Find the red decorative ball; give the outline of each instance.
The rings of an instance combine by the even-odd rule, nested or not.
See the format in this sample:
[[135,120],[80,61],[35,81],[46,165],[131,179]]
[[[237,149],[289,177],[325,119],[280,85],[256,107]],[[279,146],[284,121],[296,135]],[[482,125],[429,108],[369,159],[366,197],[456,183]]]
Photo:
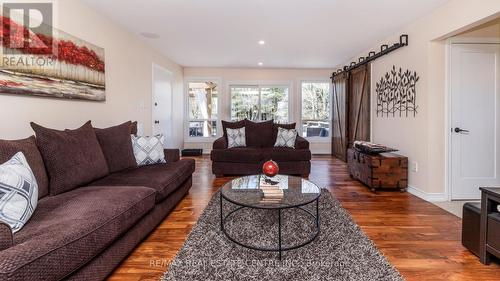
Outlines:
[[275,161],[271,160],[266,162],[265,162],[262,169],[263,172],[266,176],[273,177],[278,174],[279,170],[279,166],[278,165]]

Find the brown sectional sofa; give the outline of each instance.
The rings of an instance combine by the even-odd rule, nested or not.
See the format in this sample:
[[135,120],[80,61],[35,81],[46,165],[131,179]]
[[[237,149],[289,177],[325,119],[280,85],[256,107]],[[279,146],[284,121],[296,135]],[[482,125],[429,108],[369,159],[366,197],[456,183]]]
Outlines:
[[103,177],[71,190],[52,195],[48,176],[34,137],[23,140],[9,141],[0,140],[0,163],[5,162],[18,151],[23,151],[39,183],[39,201],[34,214],[23,228],[13,235],[8,225],[0,222],[0,280],[103,280],[166,216],[188,192],[192,184],[192,174],[195,168],[194,159],[180,159],[178,149],[165,149],[167,163],[130,168],[110,173]]
[[[248,175],[261,173],[263,163],[269,160],[274,160],[279,164],[279,174],[300,175],[307,178],[310,173],[311,163],[311,152],[309,148],[309,142],[304,138],[297,136],[294,148],[273,147],[276,140],[278,127],[289,129],[295,128],[295,124],[274,124],[272,120],[257,123],[246,119],[238,122],[222,122],[223,126],[224,135],[213,143],[213,148],[211,152],[212,167],[212,171],[217,177],[221,177],[225,175]],[[227,143],[226,128],[240,128],[245,126],[246,141],[247,147],[227,148]]]

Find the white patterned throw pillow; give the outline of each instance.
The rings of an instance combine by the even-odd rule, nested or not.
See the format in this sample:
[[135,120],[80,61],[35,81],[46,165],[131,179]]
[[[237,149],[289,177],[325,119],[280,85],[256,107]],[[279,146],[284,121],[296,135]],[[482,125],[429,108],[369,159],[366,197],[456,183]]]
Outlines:
[[297,135],[297,131],[294,129],[286,129],[279,127],[278,126],[278,131],[277,138],[276,142],[274,146],[277,147],[286,147],[295,148],[295,143]]
[[36,179],[23,153],[18,152],[8,161],[0,165],[0,220],[9,225],[14,233],[20,230],[30,218],[34,212],[38,201],[38,187]]
[[137,165],[142,166],[155,164],[162,163],[166,163],[164,153],[164,135],[148,136],[137,136],[131,135],[132,141],[133,150]]
[[241,147],[246,147],[246,142],[245,127],[241,127],[243,128],[232,129],[228,128],[226,129],[228,140],[228,148]]

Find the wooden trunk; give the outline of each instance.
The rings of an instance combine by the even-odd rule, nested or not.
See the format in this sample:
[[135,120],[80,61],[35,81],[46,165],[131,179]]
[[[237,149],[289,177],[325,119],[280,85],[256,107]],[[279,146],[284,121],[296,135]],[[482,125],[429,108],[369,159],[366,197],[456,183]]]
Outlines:
[[360,181],[370,187],[372,191],[380,188],[397,189],[404,191],[406,190],[408,181],[408,161],[407,157],[394,153],[384,153],[373,155],[362,153],[354,149],[349,149],[347,157],[348,159],[348,167],[350,176]]

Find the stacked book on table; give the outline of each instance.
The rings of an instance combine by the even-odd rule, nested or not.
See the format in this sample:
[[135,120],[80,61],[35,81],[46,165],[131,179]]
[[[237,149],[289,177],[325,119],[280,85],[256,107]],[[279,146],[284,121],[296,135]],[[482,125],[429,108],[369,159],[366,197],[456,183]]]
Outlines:
[[278,187],[280,186],[261,183],[260,185],[260,189],[261,189],[263,193],[263,197],[261,201],[261,203],[280,203],[284,196],[284,194],[283,190]]

